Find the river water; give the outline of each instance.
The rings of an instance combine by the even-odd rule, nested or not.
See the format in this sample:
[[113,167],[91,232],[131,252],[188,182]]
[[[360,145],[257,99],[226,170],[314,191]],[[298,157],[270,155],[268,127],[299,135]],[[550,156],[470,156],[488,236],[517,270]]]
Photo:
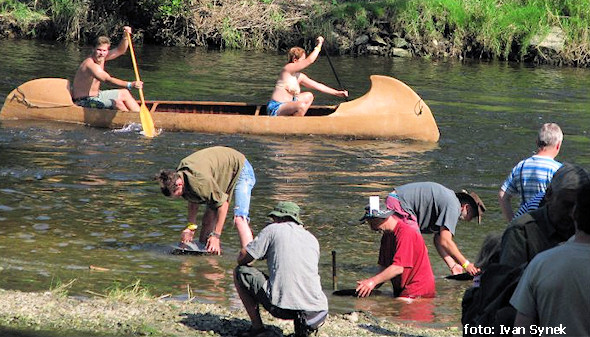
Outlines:
[[[332,63],[353,99],[362,95],[369,89],[369,74],[394,76],[411,86],[430,106],[442,134],[438,144],[397,141],[338,139],[311,136],[277,137],[166,132],[154,139],[146,139],[134,130],[108,130],[49,122],[4,121],[0,125],[0,288],[40,291],[74,280],[70,294],[102,293],[113,285],[129,286],[138,280],[155,295],[167,294],[183,300],[190,294],[198,300],[242,308],[231,280],[239,243],[235,229],[227,222],[223,237],[224,256],[218,257],[177,256],[169,254],[169,246],[176,242],[186,222],[186,202],[165,199],[151,178],[162,168],[175,168],[180,159],[196,150],[213,145],[232,146],[245,154],[253,165],[257,179],[251,207],[252,228],[256,234],[265,226],[266,215],[278,200],[293,200],[302,206],[305,225],[318,239],[322,249],[320,273],[333,312],[365,310],[379,317],[433,327],[451,327],[460,325],[460,299],[469,282],[444,280],[447,270],[433,246],[431,235],[424,235],[436,277],[437,298],[408,305],[394,301],[389,283],[382,288],[383,295],[360,300],[332,296],[332,251],[336,252],[338,288],[354,288],[356,280],[371,276],[376,270],[379,235],[357,224],[369,195],[385,195],[394,186],[416,181],[436,181],[454,189],[474,189],[488,206],[482,225],[460,222],[455,241],[466,256],[473,261],[486,234],[505,229],[496,197],[500,185],[515,162],[535,151],[534,138],[541,123],[558,122],[565,134],[564,145],[558,159],[590,167],[589,142],[590,70],[537,67],[505,63],[437,61],[372,57],[357,58],[332,56]],[[262,102],[269,98],[278,71],[285,61],[285,55],[230,51],[226,52],[144,46],[136,50],[147,99],[208,100]],[[17,85],[38,77],[66,77],[71,79],[80,61],[87,55],[89,48],[45,42],[0,40],[3,58],[0,67],[0,102]],[[322,57],[305,73],[331,86],[337,85],[327,60]],[[128,55],[107,63],[107,70],[116,77],[131,81],[134,75]],[[317,104],[338,104],[339,99],[317,93]],[[90,270],[90,265],[109,269],[105,271]]]

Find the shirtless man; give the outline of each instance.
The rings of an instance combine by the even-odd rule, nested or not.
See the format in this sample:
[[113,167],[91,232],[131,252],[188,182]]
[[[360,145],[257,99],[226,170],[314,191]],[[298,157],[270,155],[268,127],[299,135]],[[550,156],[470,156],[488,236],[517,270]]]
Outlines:
[[[128,41],[124,36],[117,48],[109,50],[111,43],[109,37],[102,36],[97,39],[93,52],[81,63],[74,78],[72,96],[74,103],[80,106],[95,108],[116,109],[123,111],[139,111],[140,107],[129,91],[133,87],[138,89],[143,87],[143,82],[139,81],[127,82],[111,76],[104,70],[105,62],[116,58],[124,54],[128,47]],[[99,90],[101,82],[107,82],[124,89]],[[124,32],[131,34],[131,28],[125,25]]]
[[324,40],[321,36],[317,38],[317,44],[313,51],[307,56],[303,48],[297,47],[291,48],[288,53],[289,63],[282,68],[270,101],[267,106],[267,113],[271,116],[304,116],[314,100],[314,95],[310,92],[301,92],[300,85],[328,94],[344,98],[348,97],[348,91],[344,90],[337,90],[329,87],[310,78],[301,71],[315,62],[320,52]]

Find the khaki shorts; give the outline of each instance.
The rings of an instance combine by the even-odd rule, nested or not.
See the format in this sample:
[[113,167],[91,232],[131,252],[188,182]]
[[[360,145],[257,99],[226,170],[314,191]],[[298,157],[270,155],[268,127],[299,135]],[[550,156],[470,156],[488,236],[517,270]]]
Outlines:
[[275,317],[282,319],[293,319],[297,318],[298,311],[280,308],[272,304],[265,291],[264,286],[268,279],[266,275],[256,268],[248,266],[237,266],[234,272],[238,285],[244,289],[254,297],[269,313]]
[[112,109],[116,107],[115,102],[119,97],[119,89],[112,89],[110,90],[99,91],[98,96],[91,96],[79,98],[74,100],[74,104],[85,107],[103,109]]

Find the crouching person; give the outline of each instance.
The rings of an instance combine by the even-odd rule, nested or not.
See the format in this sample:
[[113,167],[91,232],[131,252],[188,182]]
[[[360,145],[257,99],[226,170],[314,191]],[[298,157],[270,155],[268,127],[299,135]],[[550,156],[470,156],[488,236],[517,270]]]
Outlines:
[[[234,275],[235,286],[252,323],[251,328],[240,336],[271,336],[272,332],[264,327],[259,310],[260,303],[274,317],[294,320],[295,328],[295,336],[307,336],[322,324],[328,314],[328,301],[322,290],[318,268],[320,253],[319,244],[316,238],[304,228],[299,216],[300,208],[294,202],[279,202],[269,214],[273,221],[240,251]],[[268,276],[250,265],[254,260],[263,260],[266,259],[269,272]]]

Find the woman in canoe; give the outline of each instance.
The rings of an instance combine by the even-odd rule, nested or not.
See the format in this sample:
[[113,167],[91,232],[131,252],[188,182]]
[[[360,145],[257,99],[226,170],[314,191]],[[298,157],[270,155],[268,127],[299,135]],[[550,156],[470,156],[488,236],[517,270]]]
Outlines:
[[344,90],[336,90],[314,80],[305,75],[301,71],[315,62],[319,55],[324,40],[321,36],[317,38],[317,44],[313,51],[307,56],[305,50],[299,47],[294,47],[289,50],[288,55],[289,63],[282,68],[277,82],[270,100],[267,106],[267,111],[270,116],[304,116],[311,105],[315,96],[310,92],[301,92],[300,85],[339,97],[348,97],[348,91]]

